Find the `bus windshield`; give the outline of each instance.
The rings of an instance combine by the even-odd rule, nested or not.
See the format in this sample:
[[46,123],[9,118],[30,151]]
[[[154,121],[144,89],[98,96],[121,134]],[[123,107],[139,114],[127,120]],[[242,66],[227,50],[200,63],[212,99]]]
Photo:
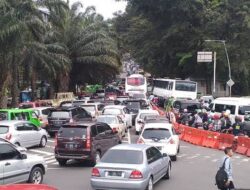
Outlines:
[[182,81],[176,81],[175,90],[180,91],[184,91],[195,92],[196,90],[196,83],[192,82]]

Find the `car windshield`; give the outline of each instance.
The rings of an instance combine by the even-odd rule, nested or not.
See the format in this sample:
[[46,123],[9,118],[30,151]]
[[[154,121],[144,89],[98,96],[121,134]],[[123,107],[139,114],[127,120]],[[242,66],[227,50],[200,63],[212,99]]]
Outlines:
[[9,127],[7,126],[0,125],[0,134],[4,134],[8,133],[9,129]]
[[249,114],[250,114],[250,106],[239,106],[239,110],[238,114],[242,115]]
[[180,91],[184,91],[195,92],[196,90],[196,83],[192,82],[184,81],[176,81],[176,83],[175,90]]
[[67,138],[73,137],[74,138],[86,138],[87,128],[88,127],[84,128],[84,127],[79,128],[81,127],[76,127],[68,126],[66,127],[62,127],[58,132],[58,137]]
[[147,116],[158,116],[158,114],[156,113],[144,113],[140,114],[140,119],[141,119],[145,120],[143,119]]
[[82,105],[81,107],[83,108],[89,112],[94,112],[95,110],[95,106],[89,105]]
[[135,101],[130,101],[132,102],[129,101],[125,103],[127,104],[126,105],[128,109],[140,109],[140,102],[138,101],[139,102]]
[[110,108],[106,108],[108,109],[104,109],[103,114],[109,114],[114,115],[118,115],[122,114],[122,111],[120,109]]
[[171,137],[171,135],[168,129],[162,128],[148,128],[146,129],[145,129],[142,135],[144,139],[167,139]]
[[66,111],[55,111],[51,112],[51,115],[50,116],[54,118],[70,118],[70,112]]
[[9,114],[6,112],[0,112],[0,121],[3,120],[7,120],[8,119],[7,115]]
[[101,122],[109,124],[116,124],[117,123],[117,119],[114,117],[98,117],[97,120],[99,122]]
[[141,151],[131,150],[117,150],[111,149],[102,157],[101,162],[105,163],[109,163],[128,164],[142,164],[143,160],[143,153]]

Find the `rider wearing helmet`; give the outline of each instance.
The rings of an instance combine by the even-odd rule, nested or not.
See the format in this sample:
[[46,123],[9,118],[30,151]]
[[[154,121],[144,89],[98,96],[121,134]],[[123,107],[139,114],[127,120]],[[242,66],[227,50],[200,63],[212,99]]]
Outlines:
[[243,127],[242,120],[241,116],[236,116],[235,118],[235,122],[232,126],[232,131],[233,135],[237,136],[243,132]]

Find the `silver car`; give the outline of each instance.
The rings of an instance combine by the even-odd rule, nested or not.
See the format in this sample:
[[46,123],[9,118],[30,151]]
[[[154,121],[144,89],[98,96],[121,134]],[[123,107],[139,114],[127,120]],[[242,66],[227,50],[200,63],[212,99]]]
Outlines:
[[47,169],[47,165],[44,158],[40,156],[26,154],[22,152],[21,152],[12,144],[8,142],[0,141],[0,185],[7,184],[26,182],[37,184],[38,184],[42,183],[44,174],[45,174]]
[[40,127],[35,126],[35,125],[28,121],[18,121],[14,120],[12,121],[0,121],[0,137],[6,139],[12,143],[19,146],[26,147],[31,147],[36,146],[45,147],[47,142],[48,135],[47,131],[43,129]]
[[162,178],[168,179],[170,178],[171,164],[171,160],[167,154],[163,154],[155,147],[143,144],[122,144],[111,148],[104,155],[100,161],[92,170],[91,185],[93,189],[122,190],[122,189],[141,190],[152,190],[154,184]]

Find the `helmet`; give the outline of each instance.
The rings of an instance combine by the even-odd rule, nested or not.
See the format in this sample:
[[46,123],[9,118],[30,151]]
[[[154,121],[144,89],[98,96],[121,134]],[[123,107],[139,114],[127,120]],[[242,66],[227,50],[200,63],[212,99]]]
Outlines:
[[189,110],[185,109],[183,111],[184,113],[188,113],[186,112]]
[[242,117],[240,116],[235,116],[235,121],[237,122],[241,122],[242,121]]

